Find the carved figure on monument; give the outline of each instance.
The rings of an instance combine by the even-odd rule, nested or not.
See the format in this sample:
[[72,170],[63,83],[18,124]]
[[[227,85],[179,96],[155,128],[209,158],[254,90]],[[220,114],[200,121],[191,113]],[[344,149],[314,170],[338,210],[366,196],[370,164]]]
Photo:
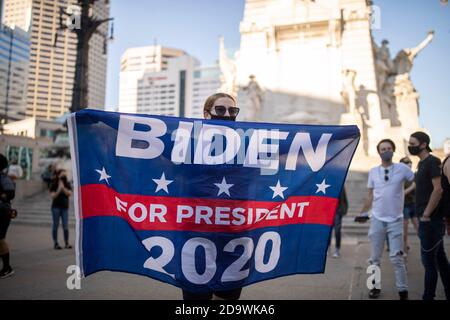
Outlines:
[[414,60],[420,51],[421,51],[431,42],[434,37],[434,31],[430,31],[425,39],[417,46],[413,48],[409,48],[401,50],[397,55],[394,60],[394,64],[395,74],[398,75],[405,74],[405,73],[409,74],[412,68]]
[[381,93],[387,80],[388,76],[394,72],[394,64],[390,56],[390,52],[388,46],[389,43],[385,38],[382,42],[381,48],[374,43],[375,56],[375,60],[377,79],[378,88]]
[[236,97],[236,65],[234,61],[228,57],[225,49],[224,42],[224,38],[220,36],[219,57],[219,65],[221,72],[220,81],[221,79],[221,86],[219,91],[229,94]]
[[383,88],[380,99],[381,97],[382,118],[388,118],[392,127],[402,126],[401,124],[397,110],[396,100],[395,96],[396,82],[396,76],[389,76]]
[[414,88],[409,75],[413,66],[414,60],[417,56],[432,40],[434,36],[434,32],[430,31],[427,36],[418,46],[401,50],[396,56],[393,62],[390,58],[389,49],[387,48],[388,40],[383,40],[381,49],[374,42],[374,48],[375,52],[377,80],[381,104],[381,110],[382,118],[389,118],[392,127],[401,126],[398,113],[398,107],[397,103],[400,99],[404,101],[409,99],[414,100],[418,100],[418,95]]
[[254,75],[250,75],[249,78],[250,80],[247,86],[243,88],[247,93],[249,102],[248,117],[250,119],[256,121],[260,120],[261,109],[263,98],[263,91],[256,80]]
[[356,92],[357,96],[357,110],[361,118],[363,135],[361,135],[363,144],[363,147],[365,155],[369,155],[369,147],[368,132],[370,128],[374,127],[374,123],[369,116],[371,108],[373,108],[373,99],[369,98],[375,94],[375,92],[371,90],[367,90],[364,85],[360,85],[358,91]]
[[343,71],[343,89],[341,92],[343,99],[349,113],[354,113],[356,110],[355,104],[356,94],[355,80],[356,76],[356,71],[347,69]]

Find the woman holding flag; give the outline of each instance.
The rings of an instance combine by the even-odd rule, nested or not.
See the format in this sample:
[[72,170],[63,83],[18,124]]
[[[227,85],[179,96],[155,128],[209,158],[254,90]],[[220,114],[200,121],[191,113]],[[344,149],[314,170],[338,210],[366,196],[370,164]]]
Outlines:
[[[235,121],[240,109],[236,107],[236,100],[231,95],[224,93],[217,93],[207,98],[204,105],[204,118],[207,119],[224,120]],[[232,289],[233,290],[218,291],[203,293],[196,293],[183,290],[183,299],[186,300],[238,300],[241,294],[242,288]]]

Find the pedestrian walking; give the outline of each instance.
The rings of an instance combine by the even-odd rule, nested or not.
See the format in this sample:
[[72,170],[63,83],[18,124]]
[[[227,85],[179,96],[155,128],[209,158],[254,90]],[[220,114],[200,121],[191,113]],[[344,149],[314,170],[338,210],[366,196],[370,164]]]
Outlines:
[[[332,257],[335,258],[340,258],[341,254],[340,252],[341,244],[341,237],[342,221],[343,217],[347,214],[348,208],[348,202],[345,187],[343,187],[339,200],[338,206],[336,212],[333,227],[335,238],[335,250]],[[331,241],[331,236],[330,238],[330,243]]]
[[[401,300],[408,300],[408,283],[403,248],[403,216],[404,194],[404,185],[405,181],[413,181],[414,177],[414,173],[403,163],[393,163],[392,160],[395,149],[395,145],[393,141],[389,139],[382,139],[376,147],[381,159],[381,165],[375,167],[370,170],[368,180],[368,194],[361,211],[361,215],[365,216],[371,207],[372,213],[368,237],[371,245],[371,254],[369,262],[372,265],[380,266],[386,235],[388,236],[390,246],[389,257],[395,271],[395,280],[398,293]],[[374,299],[379,297],[381,293],[381,288],[376,286],[369,291],[369,297]]]

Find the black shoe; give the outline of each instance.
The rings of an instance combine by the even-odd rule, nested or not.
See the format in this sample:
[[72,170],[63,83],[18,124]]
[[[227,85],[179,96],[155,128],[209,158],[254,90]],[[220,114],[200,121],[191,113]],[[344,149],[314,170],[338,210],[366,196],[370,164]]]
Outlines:
[[374,288],[369,291],[369,298],[373,299],[377,299],[380,295],[381,291],[382,290]]
[[72,246],[68,244],[66,244],[65,247],[65,249],[72,249]]
[[54,249],[59,250],[63,249],[62,248],[59,244],[55,244],[54,247]]
[[400,301],[401,300],[408,300],[408,291],[403,291],[399,292]]
[[1,270],[0,273],[0,279],[3,279],[13,275],[14,274],[14,270],[10,267],[9,268]]

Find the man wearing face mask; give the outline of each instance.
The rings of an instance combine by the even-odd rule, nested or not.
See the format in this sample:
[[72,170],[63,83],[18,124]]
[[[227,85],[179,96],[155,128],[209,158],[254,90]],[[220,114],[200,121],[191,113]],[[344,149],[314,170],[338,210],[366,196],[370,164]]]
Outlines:
[[[381,159],[381,165],[375,167],[370,170],[368,180],[368,194],[361,212],[362,216],[367,215],[367,212],[372,208],[371,222],[368,235],[371,246],[371,256],[369,260],[369,264],[380,266],[386,234],[390,245],[389,257],[395,271],[396,286],[401,300],[408,300],[408,286],[403,248],[403,217],[404,195],[404,182],[414,180],[414,174],[409,167],[402,163],[393,163],[392,160],[395,149],[395,145],[393,141],[389,139],[382,139],[376,147]],[[369,291],[369,297],[373,299],[378,298],[381,292],[381,288],[375,284],[375,287]]]
[[441,160],[429,153],[433,150],[429,147],[430,142],[430,138],[425,132],[415,132],[410,136],[408,150],[413,155],[419,157],[419,162],[415,180],[416,188],[416,214],[420,217],[419,228],[419,236],[421,243],[421,257],[422,263],[425,269],[424,292],[422,298],[425,300],[434,300],[439,271],[443,285],[447,300],[450,300],[450,266],[445,251],[443,243],[443,237],[445,233],[444,216],[444,211],[439,205],[443,193],[441,181]]

